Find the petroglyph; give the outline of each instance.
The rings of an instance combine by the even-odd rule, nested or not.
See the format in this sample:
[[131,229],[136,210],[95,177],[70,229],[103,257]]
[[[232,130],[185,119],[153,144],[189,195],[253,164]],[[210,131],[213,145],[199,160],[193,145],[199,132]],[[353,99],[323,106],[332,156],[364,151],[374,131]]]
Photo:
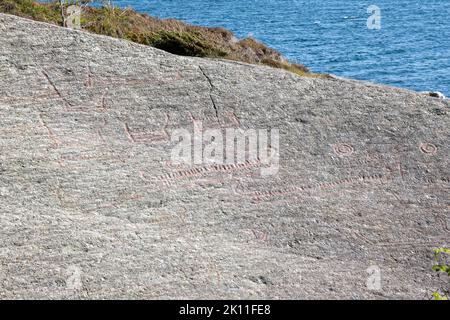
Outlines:
[[101,162],[125,162],[128,157],[126,154],[120,154],[112,152],[103,152],[89,153],[85,153],[69,154],[62,154],[57,161],[61,167],[75,167],[81,165],[85,162],[92,162],[96,163]]
[[178,171],[166,174],[158,177],[157,179],[162,182],[166,185],[169,186],[178,181],[197,177],[201,177],[209,174],[216,173],[232,173],[240,171],[243,171],[260,168],[263,164],[258,160],[251,161],[247,160],[245,163],[216,165],[204,166],[197,166],[190,169]]
[[342,143],[338,143],[333,146],[333,149],[336,154],[340,156],[349,156],[353,154],[354,152],[354,147],[349,144]]
[[169,114],[165,112],[165,122],[160,130],[152,131],[140,131],[132,130],[127,122],[124,122],[123,125],[124,131],[128,140],[133,144],[140,143],[159,143],[166,142],[170,141],[170,136],[167,128],[169,124],[170,118]]
[[173,161],[169,160],[167,161],[165,161],[164,164],[165,168],[171,170],[171,171],[175,170],[179,170],[186,169],[189,167],[187,164],[181,163],[174,163]]
[[420,145],[420,149],[422,153],[429,155],[436,155],[438,151],[438,149],[434,144],[428,143],[423,143]]
[[190,110],[188,113],[190,121],[194,125],[200,122],[204,125],[202,129],[204,131],[208,129],[222,129],[233,128],[237,129],[242,127],[239,119],[236,114],[232,111],[227,111],[220,115],[216,116],[215,114],[213,115],[204,114],[201,116],[194,116]]
[[269,233],[268,232],[255,229],[251,229],[251,232],[257,241],[258,240],[264,242],[268,241],[269,237]]
[[0,102],[5,103],[9,105],[13,105],[20,104],[24,102],[36,103],[37,102],[44,102],[54,98],[60,98],[60,96],[55,92],[51,93],[35,94],[34,95],[26,96],[14,96],[10,95],[6,96],[0,96]]
[[[0,128],[0,134],[22,134],[25,132],[29,132],[29,131],[33,132],[36,131],[36,126],[29,124],[31,125],[27,125],[23,124],[25,125],[17,125]],[[47,133],[49,135],[49,131],[42,119],[41,115],[39,118],[39,125],[37,129],[45,128]]]
[[125,132],[127,137],[131,143],[136,143],[136,140],[134,138],[133,134],[132,134],[130,129],[128,123],[124,123],[123,125],[124,129]]
[[68,109],[73,106],[72,105],[66,98],[58,88],[56,85],[45,70],[42,70],[42,73],[47,81],[50,85],[54,91],[63,102],[66,109]]
[[351,167],[360,167],[364,168],[372,166],[379,167],[386,165],[394,165],[395,161],[392,157],[388,157],[388,155],[379,153],[364,153],[360,155],[353,154],[355,155],[351,157],[343,156],[337,156],[322,157],[317,159],[316,162],[321,165],[328,165],[335,166],[340,168]]
[[227,111],[226,114],[228,118],[229,120],[230,118],[232,125],[233,123],[235,128],[239,128],[241,127],[241,123],[235,112],[231,111]]
[[89,88],[92,87],[93,87],[93,76],[92,71],[90,66],[87,67],[87,72],[86,79],[84,85]]
[[55,135],[53,131],[46,123],[43,118],[42,114],[39,114],[39,120],[42,128],[43,127],[47,131],[48,135],[54,143],[52,146],[54,147],[58,147],[61,143],[60,139]]
[[[0,14],[0,25],[6,25],[7,32],[0,32],[0,201],[2,224],[0,256],[8,279],[0,289],[1,298],[59,299],[108,298],[139,299],[145,298],[266,299],[276,297],[283,299],[321,298],[330,299],[380,298],[417,299],[439,285],[427,270],[435,246],[449,246],[449,223],[450,161],[449,157],[450,113],[435,112],[448,108],[448,102],[404,90],[343,79],[306,78],[281,70],[221,60],[181,57],[149,47]],[[264,160],[215,165],[213,158],[181,165],[169,161],[175,143],[168,137],[177,129],[191,131],[201,120],[203,133],[212,128],[223,134],[228,129],[280,131],[279,148],[267,143],[267,152],[279,154],[279,172],[269,176],[262,175]],[[54,274],[55,266],[81,265],[84,273],[83,293],[71,293],[57,285],[62,279]],[[377,295],[367,290],[365,270],[371,263],[379,263],[386,284]],[[209,146],[212,141],[203,138],[199,146]]]
[[[233,188],[234,193],[241,196],[251,198],[257,201],[268,201],[274,198],[279,198],[289,196],[311,195],[311,193],[323,190],[331,190],[342,187],[359,184],[383,184],[388,182],[393,178],[388,175],[379,175],[372,175],[368,176],[352,177],[329,182],[317,182],[319,183],[300,186],[293,186],[281,189],[254,191],[239,190],[239,187],[235,186]],[[289,198],[292,200],[295,198]]]
[[160,83],[160,81],[153,79],[145,79],[127,78],[123,78],[106,75],[98,75],[95,77],[95,81],[92,73],[88,72],[87,77],[85,81],[85,86],[89,88],[94,88],[98,89],[103,88],[108,88],[118,86],[130,87],[137,86],[141,86],[152,85]]
[[160,132],[136,132],[132,134],[133,136],[134,142],[165,142],[169,140],[169,136],[167,132],[164,130]]
[[73,103],[70,105],[65,104],[65,111],[68,113],[104,113],[108,112],[106,99],[108,98],[106,96],[108,91],[107,88],[103,93],[96,98],[91,101],[87,101],[86,103],[81,104],[77,104]]

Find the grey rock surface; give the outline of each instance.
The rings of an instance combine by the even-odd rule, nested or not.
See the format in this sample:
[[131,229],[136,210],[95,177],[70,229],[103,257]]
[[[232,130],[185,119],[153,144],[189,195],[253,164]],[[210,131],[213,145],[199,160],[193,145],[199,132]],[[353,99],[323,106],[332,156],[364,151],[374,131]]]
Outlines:
[[[395,299],[426,299],[449,281],[431,272],[434,247],[450,246],[450,160],[450,102],[404,90],[350,80],[301,78],[285,71],[233,62],[175,56],[149,47],[0,14],[0,298],[85,298],[159,299],[163,298],[338,299],[348,298]],[[192,171],[173,165],[170,158],[173,145],[169,136],[176,128],[192,129],[193,119],[202,120],[204,128],[276,128],[280,130],[280,169],[278,175],[261,177],[257,162],[242,167]]]

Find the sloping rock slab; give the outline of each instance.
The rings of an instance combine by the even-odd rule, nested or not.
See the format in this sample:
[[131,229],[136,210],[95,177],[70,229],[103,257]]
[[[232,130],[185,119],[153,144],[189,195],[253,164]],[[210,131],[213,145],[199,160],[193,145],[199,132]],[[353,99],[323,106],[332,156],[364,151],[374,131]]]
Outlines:
[[[149,47],[0,14],[0,298],[305,298],[428,298],[448,280],[432,273],[433,248],[449,245],[450,139],[450,103],[404,90],[342,79],[306,79],[280,70],[225,61],[178,57]],[[197,166],[195,171],[171,163],[171,132],[181,128],[191,130],[195,121],[202,121],[203,128],[279,129],[279,174],[261,177],[259,162],[249,162],[244,166]]]

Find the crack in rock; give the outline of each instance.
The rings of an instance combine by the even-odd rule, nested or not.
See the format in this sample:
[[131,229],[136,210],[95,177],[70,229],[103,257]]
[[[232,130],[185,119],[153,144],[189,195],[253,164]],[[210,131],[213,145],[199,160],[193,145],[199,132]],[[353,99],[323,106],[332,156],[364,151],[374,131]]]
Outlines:
[[211,79],[204,70],[201,66],[198,66],[203,75],[207,80],[209,84],[210,89],[209,96],[212,103],[212,105],[214,109],[217,120],[220,122],[218,108],[216,104],[212,94],[215,87]]

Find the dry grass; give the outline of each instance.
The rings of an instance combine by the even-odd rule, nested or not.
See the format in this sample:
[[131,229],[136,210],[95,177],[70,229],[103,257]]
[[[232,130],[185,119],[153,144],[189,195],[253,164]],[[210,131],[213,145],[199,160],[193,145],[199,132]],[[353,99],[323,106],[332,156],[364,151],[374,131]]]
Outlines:
[[[82,28],[90,32],[128,40],[134,42],[151,46],[179,55],[229,59],[254,64],[261,64],[276,68],[284,69],[302,76],[319,77],[325,76],[311,73],[305,66],[289,62],[277,51],[252,38],[239,40],[228,30],[221,28],[209,28],[190,25],[174,19],[160,19],[136,12],[130,8],[124,9],[107,6],[100,7],[88,7],[84,8],[81,20]],[[0,12],[12,14],[36,20],[62,25],[63,21],[61,14],[61,8],[58,1],[44,4],[31,0],[0,0]]]

